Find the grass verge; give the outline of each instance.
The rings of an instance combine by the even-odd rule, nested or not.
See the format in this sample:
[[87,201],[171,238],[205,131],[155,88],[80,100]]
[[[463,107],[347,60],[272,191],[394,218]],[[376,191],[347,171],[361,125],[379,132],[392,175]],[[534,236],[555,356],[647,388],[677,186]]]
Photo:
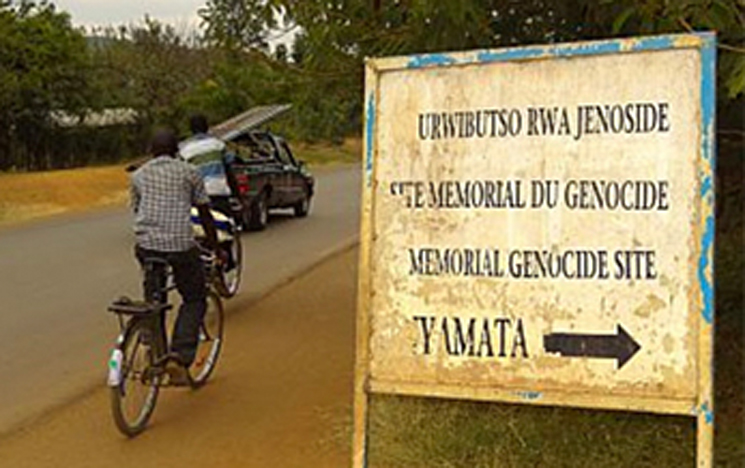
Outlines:
[[308,164],[311,169],[320,166],[327,166],[335,164],[350,164],[357,163],[361,160],[362,148],[362,140],[359,138],[349,138],[340,145],[333,145],[326,143],[319,143],[311,144],[303,143],[293,144],[293,149],[296,159],[304,161]]
[[549,407],[536,407],[460,401],[442,401],[410,397],[376,396],[371,400],[370,467],[429,468],[473,467],[480,468],[564,467],[568,468],[693,466],[695,443],[694,418],[658,416]]

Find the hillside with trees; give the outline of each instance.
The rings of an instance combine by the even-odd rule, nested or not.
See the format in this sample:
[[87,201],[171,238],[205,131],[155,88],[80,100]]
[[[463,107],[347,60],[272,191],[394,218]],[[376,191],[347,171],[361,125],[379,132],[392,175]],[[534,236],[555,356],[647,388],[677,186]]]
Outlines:
[[[467,0],[456,2],[419,0],[209,0],[199,13],[203,21],[200,30],[183,32],[146,16],[139,24],[86,31],[74,28],[69,15],[47,2],[1,0],[0,5],[0,170],[38,170],[114,162],[141,154],[148,134],[154,125],[167,124],[184,130],[188,114],[202,110],[214,123],[260,103],[292,102],[295,110],[277,125],[294,140],[341,142],[344,137],[361,134],[364,57],[479,48],[489,48],[646,34],[715,30],[719,36],[719,134],[725,145],[742,145],[745,80],[745,7],[736,0],[626,0],[610,1],[572,0]],[[133,119],[103,123],[93,117],[105,109],[125,110]],[[291,38],[290,44],[269,45],[280,37]],[[69,116],[64,126],[55,116]]]

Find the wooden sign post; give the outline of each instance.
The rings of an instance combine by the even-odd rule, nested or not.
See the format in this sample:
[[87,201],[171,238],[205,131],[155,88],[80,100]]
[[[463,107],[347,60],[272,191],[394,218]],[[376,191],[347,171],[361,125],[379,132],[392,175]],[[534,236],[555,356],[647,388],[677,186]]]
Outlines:
[[713,432],[712,367],[714,307],[713,303],[715,38],[712,34],[693,34],[376,59],[366,62],[364,171],[355,396],[355,467],[365,466],[368,394],[382,393],[691,415],[698,418],[698,467],[711,467]]

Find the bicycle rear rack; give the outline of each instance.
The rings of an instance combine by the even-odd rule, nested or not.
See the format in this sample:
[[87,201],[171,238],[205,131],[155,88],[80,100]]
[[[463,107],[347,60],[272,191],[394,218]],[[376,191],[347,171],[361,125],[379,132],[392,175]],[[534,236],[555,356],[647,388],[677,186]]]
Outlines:
[[109,311],[117,314],[136,315],[140,316],[144,315],[148,315],[170,310],[173,306],[171,304],[163,303],[164,304],[144,301],[135,301],[127,297],[121,297],[112,303],[108,308]]

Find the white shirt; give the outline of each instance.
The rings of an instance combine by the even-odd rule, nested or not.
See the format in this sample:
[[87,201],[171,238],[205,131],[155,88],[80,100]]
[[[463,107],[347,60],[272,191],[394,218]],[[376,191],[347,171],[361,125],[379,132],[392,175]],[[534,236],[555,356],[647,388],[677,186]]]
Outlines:
[[179,152],[183,159],[197,167],[204,180],[206,190],[209,196],[231,196],[231,191],[227,179],[226,171],[225,167],[226,159],[225,151],[226,147],[225,143],[217,138],[207,134],[198,134],[180,144]]

